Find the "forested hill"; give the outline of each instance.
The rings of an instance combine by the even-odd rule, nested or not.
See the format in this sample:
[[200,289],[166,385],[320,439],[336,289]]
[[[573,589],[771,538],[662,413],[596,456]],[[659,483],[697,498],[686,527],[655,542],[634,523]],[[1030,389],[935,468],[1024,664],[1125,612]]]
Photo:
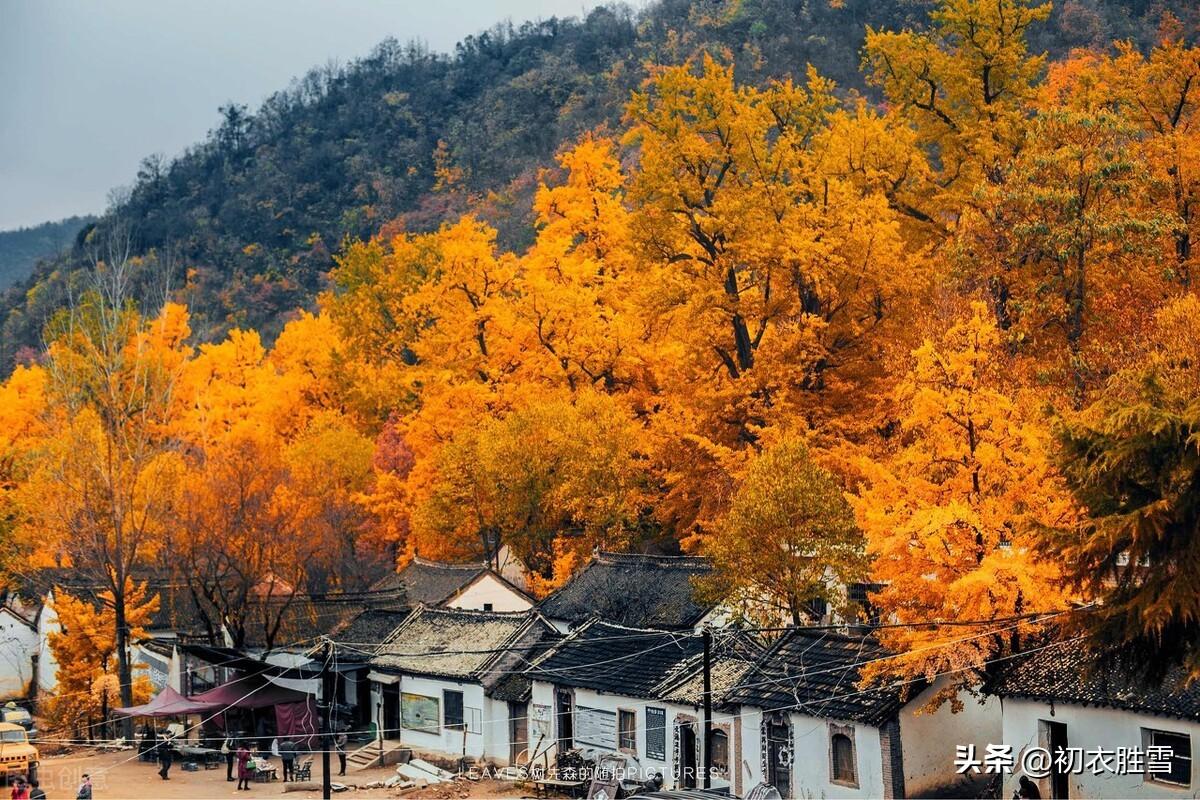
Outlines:
[[[102,227],[122,221],[147,265],[168,264],[179,297],[190,304],[195,335],[207,340],[234,326],[254,326],[270,337],[296,308],[310,306],[344,240],[372,236],[388,223],[418,231],[471,208],[497,226],[507,245],[520,246],[530,230],[526,212],[540,170],[551,165],[558,146],[588,130],[616,130],[631,92],[645,76],[648,63],[677,63],[704,51],[735,62],[741,81],[758,82],[775,77],[803,77],[808,62],[837,82],[842,91],[865,91],[858,68],[865,27],[924,27],[931,4],[919,0],[663,0],[636,14],[624,6],[600,6],[583,18],[499,26],[461,42],[453,54],[439,54],[389,38],[363,59],[343,67],[316,69],[251,112],[240,106],[225,106],[208,137],[175,160],[146,159],[126,198],[98,223]],[[1171,9],[1194,33],[1197,14],[1189,0],[1066,0],[1041,29],[1029,32],[1033,46],[1056,55],[1081,45],[1103,46],[1117,38],[1151,43],[1163,9]],[[38,343],[45,320],[61,305],[73,271],[84,268],[84,236],[78,248],[42,264],[35,273],[0,296],[0,372],[7,372],[21,349]]]
[[55,257],[70,247],[78,233],[87,225],[94,221],[93,217],[74,216],[55,222],[49,222],[34,226],[0,232],[0,291],[29,277],[40,260]]

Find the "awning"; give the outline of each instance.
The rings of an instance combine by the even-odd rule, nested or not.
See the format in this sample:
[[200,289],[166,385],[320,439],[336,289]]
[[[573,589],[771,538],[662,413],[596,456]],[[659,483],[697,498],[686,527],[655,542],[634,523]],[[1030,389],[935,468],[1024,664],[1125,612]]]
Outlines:
[[213,704],[194,698],[186,698],[168,686],[157,695],[145,704],[122,708],[116,708],[112,710],[116,715],[135,717],[156,717],[183,716],[208,712],[214,708]]
[[284,704],[308,701],[311,695],[281,686],[270,681],[263,675],[247,675],[230,681],[189,699],[216,708],[233,708],[254,709]]
[[366,679],[377,683],[391,685],[399,683],[400,679],[399,675],[394,675],[373,671],[369,671]]

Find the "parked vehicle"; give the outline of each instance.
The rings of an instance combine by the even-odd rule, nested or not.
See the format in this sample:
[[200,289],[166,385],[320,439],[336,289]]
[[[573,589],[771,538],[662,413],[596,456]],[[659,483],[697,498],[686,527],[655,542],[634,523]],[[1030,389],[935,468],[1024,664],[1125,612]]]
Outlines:
[[35,720],[29,710],[23,707],[19,706],[14,702],[10,701],[0,708],[0,722],[16,724],[19,725],[27,731],[31,739],[36,738]]
[[0,774],[9,782],[19,776],[31,781],[35,779],[39,758],[38,750],[29,740],[28,732],[20,725],[14,723],[0,722]]

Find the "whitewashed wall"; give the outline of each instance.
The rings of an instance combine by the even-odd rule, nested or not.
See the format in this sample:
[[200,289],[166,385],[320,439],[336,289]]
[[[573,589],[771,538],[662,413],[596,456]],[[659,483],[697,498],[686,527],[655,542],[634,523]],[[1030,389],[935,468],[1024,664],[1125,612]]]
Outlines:
[[58,665],[49,645],[49,634],[62,632],[56,611],[53,606],[53,592],[46,594],[48,595],[38,618],[38,641],[39,655],[37,680],[40,694],[48,692],[54,692],[57,688],[57,675]]
[[[442,690],[462,691],[463,695],[464,716],[470,714],[468,708],[478,709],[481,722],[486,723],[480,733],[466,732],[465,749],[467,757],[473,759],[489,755],[488,749],[495,750],[495,724],[489,724],[489,705],[491,701],[485,698],[482,686],[478,684],[418,676],[401,675],[399,689],[401,693],[410,693],[437,698],[439,707],[439,728],[437,732],[428,732],[403,728],[400,733],[400,743],[417,750],[436,753],[453,758],[462,756],[464,751],[463,731],[445,729],[445,706]],[[382,699],[378,684],[372,686],[372,703],[377,708]],[[502,747],[507,758],[507,736]]]
[[[1190,735],[1192,750],[1191,787],[1168,786],[1146,781],[1142,775],[1117,775],[1106,773],[1096,776],[1085,770],[1083,775],[1070,775],[1070,796],[1094,798],[1200,798],[1200,723],[1150,714],[1142,714],[1111,708],[1048,703],[1016,698],[1003,698],[1003,743],[1012,746],[1014,755],[1025,749],[1039,746],[1039,720],[1066,723],[1068,747],[1081,747],[1086,751],[1101,747],[1108,749],[1142,747],[1142,729],[1146,728]],[[1006,781],[1002,796],[1011,797],[1019,777],[1014,773]],[[1044,779],[1039,782],[1042,797],[1050,798],[1049,783]]]
[[[650,699],[606,693],[577,687],[573,690],[575,710],[581,707],[616,713],[621,710],[633,711],[636,716],[635,740],[636,744],[636,757],[642,769],[639,779],[645,780],[656,774],[662,774],[666,788],[676,788],[676,759],[674,738],[676,725],[682,720],[694,721],[698,735],[702,725],[702,711],[695,707]],[[549,707],[549,733],[541,749],[549,749],[552,764],[558,734],[552,683],[534,680],[530,712],[533,716],[535,705]],[[665,709],[666,738],[663,758],[651,758],[648,749],[648,728],[645,710],[647,706]],[[729,736],[731,772],[741,760],[737,727],[739,720],[735,715],[713,711],[713,728],[722,727]],[[603,743],[581,742],[578,736],[579,725],[577,716],[575,746],[586,750],[616,752],[618,748],[615,738],[605,747],[597,746]],[[730,786],[731,780],[715,779],[712,788],[724,788]],[[535,727],[531,719],[531,747],[537,742]]]
[[494,575],[486,573],[446,604],[450,608],[473,610],[484,610],[485,604],[491,604],[491,610],[498,612],[518,612],[530,609],[532,605],[528,598],[515,591]]
[[1001,706],[998,699],[990,696],[981,700],[964,694],[960,697],[964,705],[960,712],[954,713],[949,703],[945,703],[935,712],[925,714],[924,709],[929,699],[944,685],[945,677],[940,679],[906,705],[900,716],[906,793],[911,797],[928,795],[933,790],[962,782],[954,768],[955,746],[975,744],[978,753],[984,752],[987,744],[1000,742],[1002,734]]
[[[793,747],[791,796],[798,798],[879,798],[884,796],[882,753],[879,729],[862,723],[823,719],[793,713],[790,717]],[[743,792],[765,780],[761,736],[763,715],[759,709],[742,709],[740,734],[742,743],[740,766]],[[858,783],[858,788],[833,783],[831,779],[830,748],[830,723],[853,729]]]
[[33,678],[33,656],[39,652],[39,643],[37,631],[9,609],[0,607],[0,699],[15,697],[24,697]]

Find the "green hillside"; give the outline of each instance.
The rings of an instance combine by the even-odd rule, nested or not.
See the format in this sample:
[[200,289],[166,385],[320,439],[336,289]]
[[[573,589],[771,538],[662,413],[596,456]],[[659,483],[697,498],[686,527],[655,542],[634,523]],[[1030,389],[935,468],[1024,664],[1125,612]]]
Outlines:
[[[663,0],[638,13],[619,5],[599,7],[584,17],[498,26],[463,41],[448,55],[389,39],[347,67],[315,69],[252,112],[243,106],[225,106],[207,138],[173,161],[146,159],[127,197],[99,221],[100,227],[121,224],[130,230],[148,271],[169,272],[174,291],[191,306],[196,336],[208,340],[235,326],[254,326],[271,337],[296,308],[311,306],[344,240],[373,236],[385,226],[422,231],[471,208],[497,226],[507,245],[520,247],[527,232],[528,198],[560,145],[589,130],[616,131],[631,91],[643,81],[649,63],[677,63],[705,51],[734,62],[743,82],[790,76],[802,79],[808,62],[836,81],[843,92],[865,91],[858,68],[865,27],[923,27],[930,5],[920,0]],[[1060,54],[1073,46],[1130,38],[1144,45],[1152,41],[1161,10],[1171,6],[1193,32],[1196,13],[1187,0],[1154,3],[1072,0],[1032,37],[1034,45]],[[38,344],[46,319],[62,305],[72,274],[86,263],[83,240],[68,253],[43,262],[32,276],[7,289],[0,299],[0,372],[7,372],[21,349]],[[0,288],[11,273],[0,266]]]

